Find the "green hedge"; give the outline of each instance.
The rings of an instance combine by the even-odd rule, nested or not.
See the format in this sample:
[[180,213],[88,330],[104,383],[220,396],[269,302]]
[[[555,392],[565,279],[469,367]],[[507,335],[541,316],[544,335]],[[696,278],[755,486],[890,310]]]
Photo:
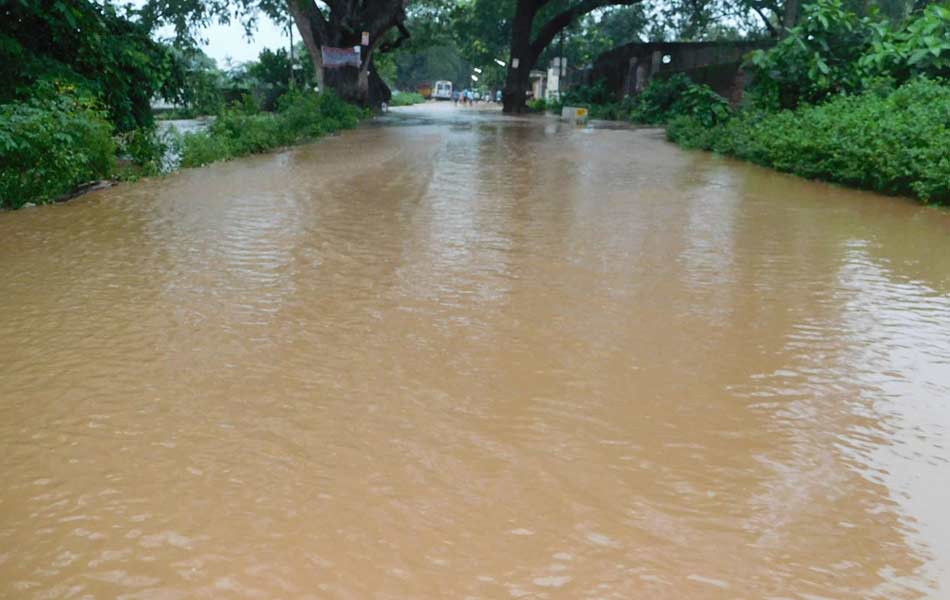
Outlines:
[[342,129],[355,127],[364,113],[331,93],[320,94],[297,92],[286,95],[280,100],[278,112],[250,114],[240,109],[233,109],[221,112],[208,131],[184,134],[180,141],[181,167],[199,166],[219,160],[265,151],[276,147],[294,144]]
[[66,94],[51,98],[37,97],[28,102],[0,105],[0,208],[17,208],[29,202],[38,203],[49,202],[85,183],[110,177],[114,169],[116,148],[112,135],[112,127],[102,112],[96,110],[88,103]]
[[725,122],[711,127],[694,116],[678,117],[669,123],[667,134],[670,139],[686,147],[707,149],[806,177],[830,181],[886,193],[910,195],[927,202],[950,203],[950,85],[943,81],[917,79],[889,92],[868,92],[858,96],[841,96],[818,106],[803,106],[793,111],[769,112],[744,111]]

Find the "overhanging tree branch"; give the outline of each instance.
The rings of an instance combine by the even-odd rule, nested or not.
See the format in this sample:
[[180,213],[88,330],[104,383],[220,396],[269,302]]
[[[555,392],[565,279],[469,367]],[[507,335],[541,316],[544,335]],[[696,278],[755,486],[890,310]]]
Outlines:
[[552,18],[542,27],[535,39],[531,44],[532,62],[538,57],[560,31],[571,24],[574,20],[599,8],[622,5],[626,6],[638,4],[641,0],[584,0],[568,9],[563,11]]
[[401,46],[402,43],[411,38],[411,33],[406,27],[403,22],[396,23],[396,27],[399,32],[399,36],[397,39],[390,42],[386,42],[380,45],[377,51],[379,53],[386,53],[392,51]]
[[762,20],[771,37],[778,37],[778,32],[775,28],[771,23],[768,17],[764,13],[761,8],[753,5],[751,8]]

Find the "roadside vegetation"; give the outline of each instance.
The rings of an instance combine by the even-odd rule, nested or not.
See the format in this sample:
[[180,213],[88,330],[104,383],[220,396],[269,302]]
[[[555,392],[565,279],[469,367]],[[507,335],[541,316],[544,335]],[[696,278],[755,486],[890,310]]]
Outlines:
[[271,112],[258,111],[253,105],[233,107],[222,111],[206,131],[187,133],[174,142],[180,146],[180,163],[182,167],[196,167],[220,160],[266,151],[277,147],[290,145],[312,140],[339,130],[355,127],[366,112],[341,100],[333,92],[320,95],[312,92],[291,92],[279,98],[277,111]]
[[46,93],[36,95],[28,101],[0,105],[0,208],[16,208],[27,202],[41,203],[49,201],[84,183],[112,176],[115,165],[116,145],[113,138],[113,127],[104,111],[97,108],[93,102],[51,90]]
[[[56,201],[86,184],[106,179],[130,179],[162,173],[178,166],[192,166],[310,140],[355,125],[366,113],[330,94],[318,95],[312,91],[313,70],[308,61],[293,70],[287,50],[264,50],[256,61],[223,70],[196,48],[178,48],[152,40],[148,29],[129,12],[123,14],[113,5],[82,0],[49,3],[38,0],[22,0],[2,8],[3,23],[0,27],[0,209]],[[170,115],[183,119],[201,115],[213,115],[208,131],[183,135],[161,134],[150,103],[157,98],[176,105]]]
[[775,112],[760,110],[741,110],[729,119],[710,125],[693,115],[672,119],[667,129],[668,138],[688,148],[711,150],[798,175],[886,193],[907,195],[932,203],[950,204],[950,84],[919,78],[892,90],[874,90],[855,95],[838,96],[824,103]]
[[168,48],[152,40],[146,28],[120,15],[115,7],[85,1],[48,3],[37,0],[25,0],[5,5],[0,33],[0,208],[14,208],[30,203],[46,202],[68,193],[82,184],[116,175],[119,157],[132,148],[139,157],[143,139],[153,135],[154,123],[149,101],[154,97],[172,96],[174,83],[170,75],[174,58]]
[[622,120],[640,124],[666,124],[670,119],[680,116],[694,116],[704,122],[713,124],[728,118],[731,110],[727,101],[706,85],[697,85],[683,74],[675,74],[667,78],[655,78],[639,95],[626,97],[618,103],[602,81],[590,86],[579,86],[565,92],[560,102],[546,103],[542,100],[530,101],[529,106],[535,113],[547,109],[558,113],[563,106],[574,106],[587,108],[592,119]]
[[687,147],[711,150],[803,176],[888,193],[909,195],[926,202],[950,204],[950,81],[950,5],[931,5],[896,28],[874,15],[862,18],[845,9],[838,0],[822,0],[804,7],[804,20],[775,48],[754,53],[748,62],[755,82],[749,94],[749,105],[724,119],[704,119],[702,115],[682,115],[670,120],[668,138]]
[[875,13],[862,17],[847,9],[840,0],[820,0],[804,6],[802,22],[772,49],[751,53],[745,66],[753,81],[742,105],[735,109],[708,87],[692,83],[683,75],[654,80],[641,94],[617,103],[602,84],[571,89],[557,105],[534,104],[533,108],[558,110],[565,104],[588,107],[592,118],[623,120],[645,124],[668,124],[667,137],[685,147],[711,150],[798,175],[886,193],[908,195],[925,202],[950,204],[950,4],[930,5],[895,25]]
[[423,103],[425,102],[425,98],[421,94],[414,92],[397,92],[399,91],[393,93],[390,102],[390,106],[394,107],[403,106],[408,106]]

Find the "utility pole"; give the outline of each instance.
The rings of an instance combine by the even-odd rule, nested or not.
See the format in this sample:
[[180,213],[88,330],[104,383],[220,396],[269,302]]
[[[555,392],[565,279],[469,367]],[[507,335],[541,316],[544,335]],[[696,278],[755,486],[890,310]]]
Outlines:
[[294,55],[293,32],[293,23],[288,23],[289,43],[289,90],[294,90]]
[[566,70],[564,66],[564,28],[560,32],[558,67],[558,83],[557,98],[560,102],[564,83],[564,78]]

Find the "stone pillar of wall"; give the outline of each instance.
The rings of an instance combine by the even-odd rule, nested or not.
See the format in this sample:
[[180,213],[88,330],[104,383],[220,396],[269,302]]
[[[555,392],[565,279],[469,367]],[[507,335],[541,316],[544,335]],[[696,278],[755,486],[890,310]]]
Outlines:
[[659,72],[662,62],[662,58],[663,52],[659,50],[655,50],[652,54],[651,59],[651,64],[650,69],[649,78],[652,78],[655,74]]
[[636,69],[635,93],[639,93],[647,86],[649,79],[649,68],[645,61],[640,61]]
[[739,106],[743,99],[746,82],[746,75],[741,66],[737,70],[730,88],[728,99],[730,103],[734,107]]
[[638,60],[635,56],[629,59],[628,64],[624,78],[622,94],[623,97],[630,95],[635,94],[639,91],[637,86],[638,82]]

